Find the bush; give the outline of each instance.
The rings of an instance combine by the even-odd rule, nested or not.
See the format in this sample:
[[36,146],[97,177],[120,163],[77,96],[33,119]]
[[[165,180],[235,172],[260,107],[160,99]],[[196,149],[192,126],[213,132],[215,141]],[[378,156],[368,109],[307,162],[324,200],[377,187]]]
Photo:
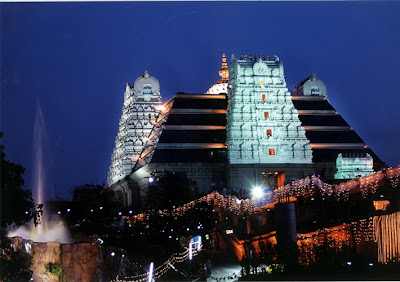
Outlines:
[[46,266],[46,271],[58,276],[61,275],[63,270],[62,267],[61,263],[57,262],[53,263],[54,262],[49,262]]

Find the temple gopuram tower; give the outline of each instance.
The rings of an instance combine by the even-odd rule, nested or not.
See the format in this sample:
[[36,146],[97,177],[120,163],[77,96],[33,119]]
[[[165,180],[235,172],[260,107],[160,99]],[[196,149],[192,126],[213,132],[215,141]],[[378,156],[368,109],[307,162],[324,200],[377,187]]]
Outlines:
[[227,132],[228,160],[229,164],[273,164],[282,163],[301,164],[312,163],[312,151],[298,116],[297,111],[292,102],[291,95],[286,86],[283,66],[278,57],[272,60],[254,56],[253,59],[251,56],[238,59],[232,55],[229,71],[229,90],[228,94],[229,102],[227,116]]
[[112,154],[107,183],[109,187],[114,183],[122,179],[131,173],[132,169],[140,155],[160,112],[162,108],[162,100],[160,94],[160,85],[156,78],[150,76],[146,70],[135,82],[132,87],[127,83],[124,95],[124,104],[122,110],[122,115],[119,124],[119,130],[116,138],[114,150]]

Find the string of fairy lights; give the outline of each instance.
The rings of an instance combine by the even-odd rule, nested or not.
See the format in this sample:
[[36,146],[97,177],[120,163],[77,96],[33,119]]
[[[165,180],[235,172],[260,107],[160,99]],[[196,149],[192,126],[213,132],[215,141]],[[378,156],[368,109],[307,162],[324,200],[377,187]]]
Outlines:
[[343,250],[343,246],[354,247],[354,244],[359,245],[365,242],[376,242],[378,249],[378,262],[382,263],[386,263],[400,260],[400,212],[391,214],[375,216],[357,221],[340,225],[335,227],[319,229],[314,232],[298,235],[297,240],[298,246],[302,248],[303,252],[299,259],[300,263],[304,265],[308,265],[318,259],[318,253],[314,250],[324,244],[328,244],[329,248],[335,250],[336,254]]
[[191,260],[193,256],[197,256],[200,251],[202,247],[201,240],[196,246],[196,248],[192,248],[192,244],[189,242],[189,248],[186,248],[184,252],[180,253],[174,253],[170,258],[153,270],[151,266],[149,271],[145,273],[139,275],[133,276],[128,276],[121,280],[120,279],[117,281],[127,281],[142,282],[147,281],[151,282],[153,279],[157,279],[164,275],[170,268],[175,269],[174,264],[178,263],[182,263],[188,259]]
[[[251,199],[247,199],[239,200],[231,195],[226,197],[215,191],[196,200],[191,201],[181,206],[177,207],[170,211],[165,209],[166,210],[160,210],[154,213],[161,217],[167,216],[171,216],[175,217],[182,216],[187,212],[196,206],[197,204],[205,202],[210,205],[211,204],[224,208],[234,213],[239,214],[247,213],[250,214],[261,212],[261,209],[257,206],[256,202]],[[125,219],[131,223],[141,222],[149,219],[151,212],[146,212],[137,215],[131,216],[124,216],[121,218]]]
[[298,246],[302,249],[301,255],[299,257],[299,262],[304,265],[308,265],[317,261],[318,257],[318,253],[314,250],[326,244],[337,253],[341,251],[344,246],[350,246],[351,242],[350,240],[351,236],[351,224],[343,224],[338,226],[327,228],[319,229],[314,232],[309,233],[305,234],[301,234],[297,236],[297,242]]
[[[299,197],[308,195],[312,195],[319,190],[323,196],[330,196],[334,194],[336,201],[348,201],[351,192],[359,187],[362,197],[367,197],[368,193],[375,194],[380,184],[386,177],[390,182],[393,188],[398,187],[400,180],[400,166],[397,167],[377,172],[368,176],[359,178],[336,185],[332,185],[324,182],[317,176],[313,175],[297,181],[293,181],[288,184],[266,193],[264,199],[268,199],[266,203],[257,199],[244,199],[240,200],[230,195],[224,196],[215,191],[196,200],[191,201],[181,206],[177,207],[172,210],[160,210],[154,213],[161,217],[168,216],[174,216],[172,217],[182,216],[198,204],[204,202],[226,209],[238,215],[243,214],[250,215],[262,212],[262,206],[272,205],[277,202],[284,202],[291,197]],[[151,212],[147,212],[131,216],[123,216],[122,218],[127,220],[131,223],[141,222],[149,219]]]

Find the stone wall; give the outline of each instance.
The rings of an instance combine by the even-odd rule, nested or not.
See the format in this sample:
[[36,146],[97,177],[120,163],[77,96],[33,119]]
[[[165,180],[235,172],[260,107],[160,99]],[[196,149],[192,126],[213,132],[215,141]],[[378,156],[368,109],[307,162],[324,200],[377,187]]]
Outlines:
[[[87,243],[61,244],[58,242],[34,242],[31,240],[26,240],[20,237],[11,237],[11,242],[15,250],[22,250],[30,253],[33,257],[33,263],[32,267],[33,275],[33,281],[108,281],[124,273],[120,273],[122,267],[121,262],[125,255],[123,250],[110,247],[104,247],[98,244]],[[46,266],[50,263],[57,263],[61,263],[63,271],[61,275],[57,276],[52,274],[46,270]],[[113,256],[109,255],[114,252]]]
[[61,244],[61,255],[60,260],[62,264],[63,268],[63,278],[67,281],[99,281],[99,271],[100,267],[99,262],[99,254],[100,250],[98,244],[82,243],[77,244]]

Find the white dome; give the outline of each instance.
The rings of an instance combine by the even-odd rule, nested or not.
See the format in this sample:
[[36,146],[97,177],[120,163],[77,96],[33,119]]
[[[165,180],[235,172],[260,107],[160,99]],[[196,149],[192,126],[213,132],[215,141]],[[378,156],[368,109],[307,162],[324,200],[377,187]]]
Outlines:
[[304,83],[303,88],[303,92],[305,96],[327,96],[327,89],[325,83],[320,80],[316,78],[315,74],[313,74],[313,76],[308,80]]

